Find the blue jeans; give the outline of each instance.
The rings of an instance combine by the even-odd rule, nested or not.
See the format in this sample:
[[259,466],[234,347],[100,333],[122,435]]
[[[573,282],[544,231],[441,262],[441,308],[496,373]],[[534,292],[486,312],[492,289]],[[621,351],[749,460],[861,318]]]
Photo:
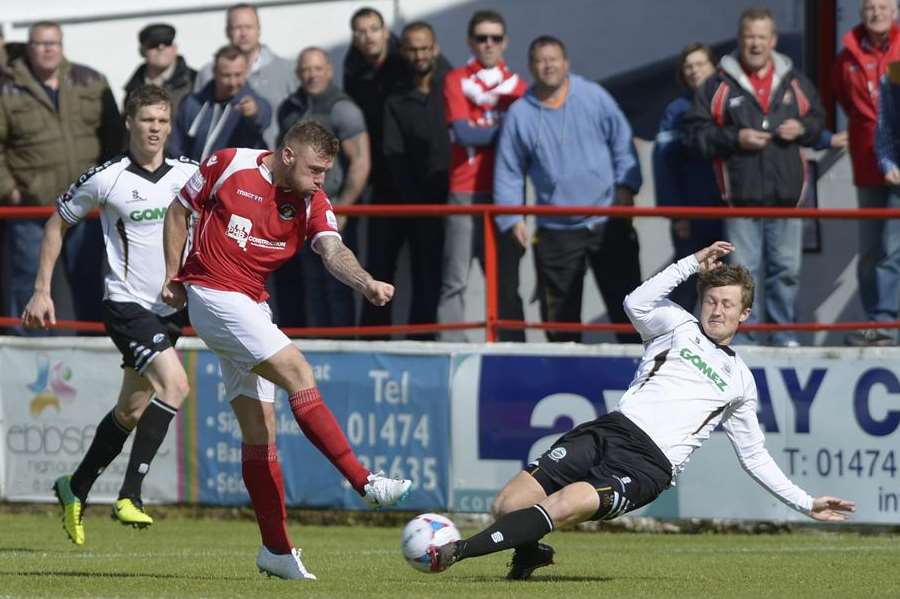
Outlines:
[[[898,293],[900,284],[900,220],[869,219],[859,221],[859,259],[857,265],[857,274],[859,290],[862,303],[869,320],[876,321],[892,321],[898,318]],[[856,188],[859,208],[900,208],[900,187],[875,187],[873,188]]]
[[[31,220],[18,220],[12,219],[5,222],[5,252],[9,269],[7,280],[9,284],[3,294],[3,312],[5,316],[20,317],[33,292],[45,220],[41,219]],[[13,332],[24,335],[25,330],[17,327]]]
[[[91,219],[72,228],[66,237],[63,249],[63,262],[72,295],[72,299],[76,320],[102,321],[103,269],[106,263],[99,219]],[[19,318],[33,293],[45,223],[45,219],[28,219],[24,220],[10,220],[6,222],[4,251],[7,255],[9,267],[8,286],[3,295],[4,314]],[[17,328],[16,333],[26,334],[25,329]],[[41,335],[36,332],[28,332],[29,335]]]
[[[760,219],[732,218],[725,222],[726,239],[736,246],[731,258],[733,263],[744,265],[752,274],[755,285],[753,311],[745,324],[760,322],[760,315],[765,316],[765,321],[786,324],[795,322],[795,302],[797,294],[802,255],[802,221],[798,219]],[[794,332],[780,332],[772,334],[770,341],[775,345],[783,345],[796,339]],[[741,333],[735,339],[735,343],[757,343],[760,335],[751,333]]]

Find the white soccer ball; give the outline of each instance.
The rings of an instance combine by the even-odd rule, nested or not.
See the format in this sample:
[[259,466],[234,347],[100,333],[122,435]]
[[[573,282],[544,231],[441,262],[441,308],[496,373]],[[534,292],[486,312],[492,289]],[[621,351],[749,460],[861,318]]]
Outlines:
[[431,572],[431,557],[429,550],[447,543],[460,540],[461,536],[457,528],[451,520],[438,514],[427,513],[417,516],[406,525],[403,531],[401,546],[404,557],[409,564],[415,569],[424,572]]

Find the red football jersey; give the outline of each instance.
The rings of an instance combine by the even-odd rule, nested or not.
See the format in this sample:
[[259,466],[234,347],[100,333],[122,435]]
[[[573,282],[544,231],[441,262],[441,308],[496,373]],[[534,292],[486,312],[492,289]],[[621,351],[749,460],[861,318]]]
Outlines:
[[270,172],[261,162],[271,151],[229,147],[210,156],[179,192],[177,199],[196,216],[192,247],[184,264],[175,280],[219,290],[241,292],[258,302],[268,299],[265,283],[269,275],[299,251],[308,237],[314,245],[319,238],[327,235],[340,236],[331,204],[324,192],[319,191],[304,198],[292,192],[273,185]]
[[[445,112],[448,125],[457,120],[464,120],[475,126],[490,127],[499,123],[503,114],[511,104],[527,91],[527,84],[502,62],[494,69],[488,70],[498,73],[499,79],[486,83],[478,77],[484,69],[474,58],[465,65],[449,72],[445,78],[444,89]],[[495,146],[473,147],[460,145],[451,139],[450,192],[484,193],[492,194]]]

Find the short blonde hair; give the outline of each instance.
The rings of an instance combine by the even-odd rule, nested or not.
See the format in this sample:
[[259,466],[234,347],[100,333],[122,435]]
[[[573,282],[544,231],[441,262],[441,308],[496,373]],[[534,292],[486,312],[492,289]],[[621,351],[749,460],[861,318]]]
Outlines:
[[698,294],[702,300],[706,291],[711,288],[736,285],[741,288],[742,309],[751,308],[754,300],[754,283],[752,275],[746,267],[739,265],[724,265],[717,268],[699,273],[697,284]]
[[284,136],[281,146],[289,146],[296,151],[303,146],[309,146],[318,156],[332,160],[336,158],[340,148],[340,142],[330,131],[320,124],[312,120],[301,120],[293,125]]

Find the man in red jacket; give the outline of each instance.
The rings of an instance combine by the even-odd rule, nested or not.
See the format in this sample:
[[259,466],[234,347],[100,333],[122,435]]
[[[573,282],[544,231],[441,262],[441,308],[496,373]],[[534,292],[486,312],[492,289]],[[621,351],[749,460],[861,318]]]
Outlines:
[[[888,184],[879,168],[874,149],[878,104],[879,81],[884,74],[889,63],[900,60],[900,28],[897,23],[897,3],[893,0],[863,0],[860,5],[861,23],[843,37],[844,48],[837,57],[832,81],[835,94],[849,121],[849,143],[854,179],[860,208],[900,207],[900,195],[895,187]],[[859,220],[860,257],[857,266],[858,283],[863,306],[870,321],[896,321],[898,314],[898,292],[900,288],[900,221]],[[891,345],[896,341],[892,330],[871,329],[849,333],[846,342],[850,345]]]

